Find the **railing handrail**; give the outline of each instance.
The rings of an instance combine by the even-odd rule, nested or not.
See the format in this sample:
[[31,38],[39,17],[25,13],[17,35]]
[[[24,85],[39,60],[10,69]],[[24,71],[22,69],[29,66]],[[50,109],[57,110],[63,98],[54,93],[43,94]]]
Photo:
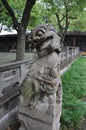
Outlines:
[[[15,68],[19,66],[24,63],[24,64],[29,63],[29,64],[34,62],[34,60],[32,59],[28,59],[28,60],[14,61],[15,62],[5,63],[0,65],[0,72],[11,69],[15,67]],[[63,54],[64,53],[65,53],[64,49],[66,48],[67,50],[67,48],[70,49],[68,48],[76,49],[80,47],[74,47],[68,46],[70,47],[67,46],[63,48],[63,51],[59,54],[61,55],[61,53]]]
[[30,64],[34,62],[35,61],[31,59],[29,60],[24,60],[18,61],[7,63],[1,64],[0,67],[0,72],[14,68],[15,68],[21,65],[22,64],[30,63],[28,64]]

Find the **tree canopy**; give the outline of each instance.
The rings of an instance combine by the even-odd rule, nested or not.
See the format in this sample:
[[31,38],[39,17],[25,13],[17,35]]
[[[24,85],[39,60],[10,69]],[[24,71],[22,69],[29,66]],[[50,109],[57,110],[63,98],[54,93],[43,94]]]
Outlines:
[[[28,28],[30,29],[37,25],[42,23],[47,22],[51,23],[58,31],[60,31],[59,26],[59,21],[60,19],[60,23],[63,28],[65,28],[66,20],[66,12],[67,10],[68,20],[68,30],[79,30],[84,31],[86,28],[85,24],[85,20],[86,10],[84,10],[86,3],[86,1],[84,0],[80,1],[80,0],[49,0],[37,0],[37,1],[31,12],[30,22],[29,23]],[[18,22],[20,22],[22,18],[23,13],[25,4],[25,1],[23,0],[18,0],[20,1],[14,0],[15,1],[9,0],[8,0],[9,4],[14,12],[15,14],[15,16]],[[0,16],[0,20],[2,24],[7,25],[8,28],[12,27],[13,29],[14,27],[12,21],[7,11],[3,6],[3,9],[4,11],[1,13],[2,7],[2,6],[1,6],[0,11]],[[0,6],[1,4],[1,2],[0,1]],[[58,19],[59,17],[59,20]]]
[[[83,1],[77,0],[52,0],[43,0],[43,1],[45,4],[46,8],[48,12],[47,18],[48,18],[50,22],[54,24],[54,25],[58,30],[60,34],[61,38],[61,43],[63,43],[65,34],[67,31],[68,30],[77,30],[75,29],[81,30],[81,29],[83,26],[83,20],[81,23],[79,19],[80,19],[80,15],[85,13],[84,9],[86,4],[86,1],[82,0]],[[76,25],[77,22],[77,27]]]

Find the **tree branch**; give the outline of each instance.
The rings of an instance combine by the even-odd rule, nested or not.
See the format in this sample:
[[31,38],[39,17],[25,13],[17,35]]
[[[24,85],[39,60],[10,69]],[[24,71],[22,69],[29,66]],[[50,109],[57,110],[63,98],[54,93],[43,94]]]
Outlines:
[[16,18],[12,9],[9,5],[7,1],[8,0],[1,0],[8,12],[11,17],[15,28],[18,26],[18,23]]
[[56,12],[55,14],[57,19],[57,21],[60,31],[62,28],[59,16]]
[[30,12],[36,1],[37,0],[27,0],[26,5],[24,9],[24,10],[21,22],[22,23],[24,27],[27,27],[30,15]]
[[77,17],[69,16],[67,17],[70,19],[77,19]]
[[62,19],[61,17],[60,21],[61,23],[66,16],[63,14],[62,15]]

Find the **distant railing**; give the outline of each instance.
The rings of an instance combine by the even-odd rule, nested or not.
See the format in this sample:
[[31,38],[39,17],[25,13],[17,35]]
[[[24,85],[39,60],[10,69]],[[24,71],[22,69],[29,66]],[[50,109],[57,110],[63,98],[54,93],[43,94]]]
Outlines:
[[[18,97],[20,93],[19,92],[18,86],[20,86],[26,75],[29,70],[29,69],[34,62],[33,60],[23,60],[25,61],[21,61],[9,63],[1,65],[0,66],[0,118],[4,117],[3,116],[14,108],[16,107],[18,101]],[[79,54],[79,48],[77,47],[65,47],[60,54],[60,61],[61,69],[65,67],[64,66],[76,58]]]
[[79,47],[65,47],[61,50],[63,51],[60,53],[60,62],[61,70],[64,66],[65,68],[65,65],[75,58],[79,55]]

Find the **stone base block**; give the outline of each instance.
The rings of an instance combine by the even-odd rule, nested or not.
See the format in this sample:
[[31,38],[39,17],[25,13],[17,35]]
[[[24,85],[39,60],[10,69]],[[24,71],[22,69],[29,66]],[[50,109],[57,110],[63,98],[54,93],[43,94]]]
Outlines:
[[59,118],[61,113],[58,111],[58,116],[57,117],[49,115],[50,114],[45,113],[35,112],[31,110],[27,109],[29,108],[23,107],[18,107],[18,113],[19,111],[18,116],[21,121],[21,126],[20,130],[60,130],[60,123],[59,122],[60,118]]

